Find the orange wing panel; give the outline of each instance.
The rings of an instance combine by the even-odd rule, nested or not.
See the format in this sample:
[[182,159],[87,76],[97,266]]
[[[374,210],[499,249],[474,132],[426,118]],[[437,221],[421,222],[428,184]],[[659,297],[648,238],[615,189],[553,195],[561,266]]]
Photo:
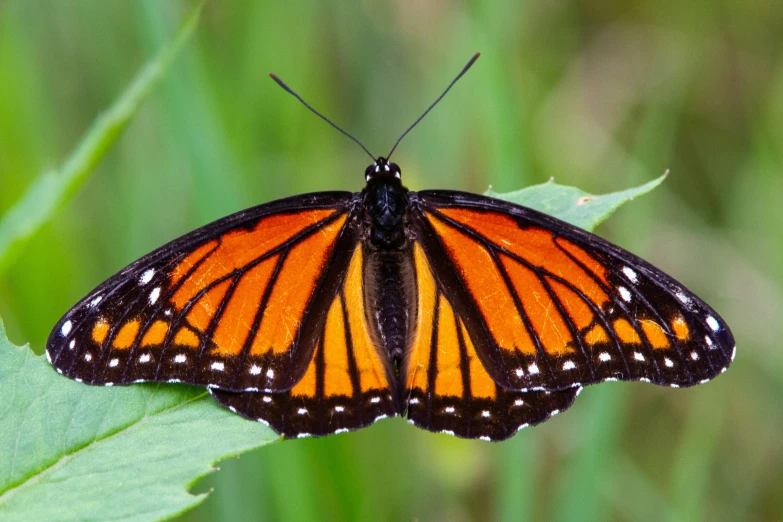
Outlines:
[[406,365],[407,370],[406,381],[406,388],[417,388],[423,391],[427,391],[427,377],[429,365],[429,349],[432,337],[435,313],[436,291],[435,282],[425,256],[417,242],[414,246],[414,263],[417,281],[418,301],[418,317],[414,335]]
[[[607,285],[607,270],[580,248],[565,240],[558,239],[556,245],[552,232],[538,228],[521,228],[511,217],[497,213],[476,211],[465,209],[450,209],[444,208],[439,211],[446,216],[473,229],[485,238],[499,247],[509,251],[537,267],[544,267],[547,271],[574,283],[590,300],[601,306],[610,298],[591,277],[561,249],[558,245],[574,256]],[[430,216],[430,220],[434,225],[438,220]]]
[[246,341],[257,314],[263,296],[266,290],[275,266],[279,260],[279,256],[273,256],[252,268],[241,279],[228,302],[213,336],[216,353],[223,356],[234,356],[240,353]]
[[551,392],[533,391],[525,393],[506,390],[496,384],[480,362],[474,344],[463,321],[436,282],[430,265],[418,243],[414,243],[414,266],[416,275],[418,298],[418,320],[410,348],[410,356],[402,369],[406,384],[405,396],[407,400],[406,411],[410,423],[428,430],[463,437],[487,440],[501,440],[507,438],[520,429],[543,421],[569,407],[578,392],[573,390]]
[[345,310],[351,338],[353,351],[360,379],[360,387],[363,392],[373,389],[386,389],[389,385],[385,372],[385,368],[378,351],[385,348],[376,346],[371,334],[364,305],[365,301],[364,295],[362,250],[360,246],[355,251],[348,270],[344,284]]
[[566,324],[555,303],[538,277],[533,271],[512,260],[506,256],[502,256],[501,260],[521,301],[525,312],[529,318],[544,349],[551,355],[559,355],[573,351],[569,345],[573,339]]
[[516,305],[510,292],[490,253],[480,244],[436,218],[430,216],[430,221],[443,242],[448,253],[456,264],[460,273],[481,312],[497,345],[510,352],[517,350],[528,354],[535,354],[535,347],[524,325],[521,317],[516,311]]
[[206,331],[211,321],[224,298],[231,284],[229,279],[215,286],[204,294],[190,309],[186,318],[190,325],[202,332]]
[[470,394],[474,397],[493,398],[495,394],[495,384],[478,359],[473,343],[462,320],[458,321],[453,308],[446,298],[438,291],[430,266],[420,246],[416,243],[413,249],[418,291],[418,321],[411,346],[410,356],[405,367],[407,388],[428,392],[428,371],[433,349],[436,353],[436,371],[433,394],[439,397],[462,397],[466,391],[463,384],[463,369],[461,363],[461,343],[464,344],[467,359],[468,381],[470,385]]
[[287,351],[295,337],[305,309],[312,295],[319,276],[323,271],[329,252],[345,222],[347,216],[343,215],[311,236],[296,245],[285,260],[276,280],[261,323],[251,348],[251,355],[262,355],[270,351],[275,354]]
[[341,301],[338,296],[333,302],[329,310],[322,340],[323,344],[325,365],[324,370],[324,391],[326,396],[352,396],[354,391],[349,372],[348,351],[344,321],[344,313]]
[[209,257],[194,270],[178,289],[172,299],[176,306],[180,309],[203,289],[219,279],[263,256],[270,251],[284,243],[306,228],[327,218],[336,211],[318,209],[299,213],[271,215],[260,220],[252,230],[233,230],[223,235],[217,248],[208,248],[204,245],[182,261],[174,270],[173,280],[177,281],[201,259],[209,253]]
[[439,396],[463,396],[463,387],[462,372],[460,366],[460,354],[459,341],[457,335],[457,328],[453,310],[446,300],[439,296],[439,303],[437,340],[434,349],[438,351],[437,362],[437,372],[435,382],[435,394]]

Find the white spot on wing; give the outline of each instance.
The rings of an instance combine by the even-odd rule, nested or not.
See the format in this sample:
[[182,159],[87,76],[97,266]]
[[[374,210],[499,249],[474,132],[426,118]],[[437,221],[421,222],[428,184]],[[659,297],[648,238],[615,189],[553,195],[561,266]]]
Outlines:
[[516,399],[514,403],[514,406],[520,406],[524,405],[524,401],[521,399]]
[[110,360],[109,365],[110,367],[114,367],[118,366],[119,362],[120,361],[116,358],[114,358]]
[[90,301],[89,306],[92,308],[96,306],[102,299],[102,296],[98,296],[96,297]]
[[387,415],[385,414],[381,414],[375,418],[373,422],[376,422],[383,419],[387,418]]
[[665,356],[664,361],[666,366],[670,368],[674,366],[674,364],[672,360],[670,358],[666,357]]
[[539,373],[539,369],[535,363],[533,363],[528,366],[528,372],[532,375],[538,374]]
[[735,345],[732,350],[731,358],[731,362],[733,362],[736,355],[736,345]]
[[645,361],[645,358],[643,354],[639,352],[634,352],[634,359],[641,362]]
[[62,325],[61,330],[61,332],[62,336],[66,336],[71,332],[73,324],[70,320],[68,320]]
[[304,415],[308,413],[307,409],[305,408],[299,408],[297,411],[298,414],[300,415]]
[[560,411],[559,409],[555,409],[557,410],[553,410],[550,414],[550,418],[552,416],[554,416],[560,413]]
[[259,375],[261,372],[261,368],[255,364],[251,366],[249,370],[249,373],[253,375]]
[[266,374],[269,379],[272,379],[274,376],[274,370],[270,368],[266,373]]
[[456,435],[455,434],[453,431],[449,430],[442,430],[440,433],[452,436]]
[[717,320],[713,317],[711,316],[707,316],[706,321],[708,325],[713,331],[718,332],[720,329],[720,325]]
[[155,270],[151,269],[147,269],[141,276],[139,280],[140,285],[145,285],[149,283],[152,279],[155,273]]
[[517,431],[520,431],[528,427],[529,427],[529,423],[525,423],[521,425],[517,428]]
[[223,362],[220,362],[216,361],[211,364],[211,369],[217,371],[224,371],[225,366]]
[[572,370],[576,368],[576,364],[572,361],[568,360],[570,361],[566,361],[563,365],[563,370]]
[[524,376],[524,370],[521,368],[517,368],[515,372],[518,378],[519,376],[520,378]]
[[49,363],[52,364],[52,359],[50,354],[48,350],[46,350],[45,355],[46,353],[46,358]]
[[701,384],[704,384],[710,381],[710,379],[704,379],[698,382]]
[[699,355],[696,351],[692,351],[690,355],[692,360],[697,361],[699,360]]
[[455,408],[452,406],[447,406],[449,407],[445,407],[444,410],[447,413],[453,413],[455,412]]
[[491,438],[487,436],[480,436],[479,439],[485,441],[491,441]]
[[269,396],[263,396],[262,400],[266,403],[270,403],[272,402],[272,398]]
[[632,297],[630,292],[629,291],[629,290],[624,287],[620,286],[618,289],[622,299],[627,302],[630,302]]
[[419,403],[419,399],[417,398],[412,398],[409,402],[409,404],[417,404]]
[[339,405],[334,407],[334,411],[339,413],[344,411],[344,407]]
[[611,360],[611,356],[609,353],[605,352],[601,352],[599,355],[599,360],[603,362],[607,362],[607,361]]
[[346,433],[350,431],[346,428],[340,428],[336,430],[335,429],[334,434]]
[[140,363],[146,363],[150,361],[151,357],[149,353],[146,353],[142,355],[138,359]]
[[381,401],[380,397],[374,397],[369,401],[374,404],[381,402],[379,401]]
[[637,274],[632,268],[628,267],[624,267],[622,270],[623,272],[631,282],[636,283],[638,282],[638,278]]
[[92,355],[88,352],[89,353],[85,353],[84,358],[85,361],[90,362],[91,362],[92,358]]
[[151,292],[149,296],[149,303],[151,304],[155,304],[159,298],[161,291],[160,287],[155,287]]
[[174,358],[174,362],[177,363],[182,363],[186,362],[187,358],[188,357],[184,354],[177,354]]
[[491,414],[488,410],[484,410],[481,415],[485,418],[489,418],[491,415]]
[[71,340],[69,343],[69,349],[73,349],[75,346],[75,340]]
[[674,295],[684,304],[690,304],[691,300],[687,295],[681,292],[678,292]]
[[299,433],[298,435],[297,433],[297,438],[304,438],[311,437],[311,434],[309,433]]

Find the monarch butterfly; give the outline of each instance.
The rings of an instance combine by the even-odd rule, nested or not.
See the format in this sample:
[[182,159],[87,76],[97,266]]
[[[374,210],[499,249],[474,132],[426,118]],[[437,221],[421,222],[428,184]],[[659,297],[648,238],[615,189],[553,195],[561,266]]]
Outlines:
[[218,403],[247,418],[264,422],[286,437],[320,436],[364,427],[386,417],[401,415],[420,428],[462,437],[496,441],[506,439],[520,429],[543,421],[571,406],[584,385],[611,380],[637,380],[675,387],[704,383],[726,369],[736,354],[732,333],[715,311],[669,276],[621,248],[562,221],[518,205],[473,194],[443,190],[414,192],[402,186],[400,167],[388,160],[402,138],[425,116],[479,57],[475,55],[434,103],[401,135],[388,156],[375,158],[363,145],[314,109],[273,74],[274,80],[319,116],[359,144],[374,160],[365,172],[366,186],[361,193],[329,192],[301,195],[250,208],[202,227],[137,260],[88,294],[58,322],[47,341],[47,355],[57,371],[80,382],[109,386],[151,381],[206,385]]

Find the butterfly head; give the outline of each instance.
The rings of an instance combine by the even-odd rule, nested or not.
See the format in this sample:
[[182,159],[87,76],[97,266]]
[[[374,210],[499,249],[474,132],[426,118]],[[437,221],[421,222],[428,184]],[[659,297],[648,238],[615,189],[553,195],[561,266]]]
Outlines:
[[368,182],[374,179],[379,179],[391,177],[398,179],[401,179],[401,171],[398,165],[389,161],[383,157],[378,157],[373,163],[366,168],[365,173],[366,182]]

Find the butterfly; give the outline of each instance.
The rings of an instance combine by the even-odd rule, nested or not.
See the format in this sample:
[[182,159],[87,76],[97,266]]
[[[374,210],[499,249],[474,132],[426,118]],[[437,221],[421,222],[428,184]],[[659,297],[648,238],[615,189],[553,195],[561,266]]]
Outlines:
[[[97,287],[62,317],[47,340],[47,356],[58,372],[80,382],[107,386],[146,382],[170,382],[206,386],[219,404],[249,419],[261,421],[286,437],[320,436],[362,428],[386,417],[403,416],[420,429],[497,442],[569,408],[585,385],[613,380],[635,380],[676,387],[703,383],[727,369],[737,351],[729,328],[713,309],[678,282],[640,258],[592,234],[535,210],[484,196],[447,190],[410,191],[403,186],[400,167],[388,159],[378,156],[366,170],[363,192],[325,192],[295,196],[247,209],[196,230],[139,259]],[[396,143],[424,117],[478,58],[476,54],[449,86]],[[273,74],[275,80],[319,116],[368,150],[358,141],[315,110]]]

